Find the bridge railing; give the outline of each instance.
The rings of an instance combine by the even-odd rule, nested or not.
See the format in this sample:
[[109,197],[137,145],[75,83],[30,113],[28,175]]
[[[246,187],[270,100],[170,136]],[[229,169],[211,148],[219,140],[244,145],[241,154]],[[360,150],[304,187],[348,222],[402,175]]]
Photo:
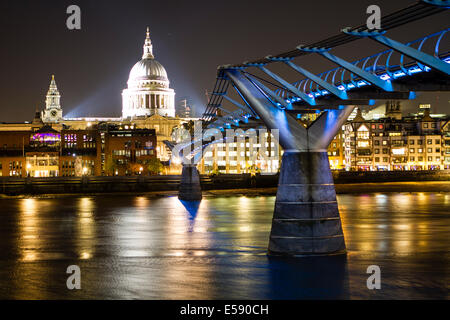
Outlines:
[[[393,80],[418,73],[431,71],[430,68],[399,53],[393,49],[389,49],[378,53],[352,62],[352,64],[362,69],[375,75],[383,80]],[[443,40],[449,35],[450,27],[439,32],[417,39],[406,44],[408,46],[412,46],[421,51],[429,53],[445,62],[450,63],[450,59],[449,42]],[[209,101],[203,120],[210,120],[216,117],[218,108],[224,111],[222,123],[232,122],[236,113],[241,116],[246,116],[248,115],[240,110],[229,112],[222,106],[223,100],[223,96],[227,94],[229,89],[230,82],[219,73],[214,90]],[[343,91],[347,91],[366,86],[372,86],[370,83],[342,67],[338,67],[318,74],[317,76],[328,83]],[[293,83],[296,88],[313,98],[319,98],[331,94],[315,82],[306,77]],[[289,102],[298,102],[303,99],[293,95],[289,90],[278,88],[273,92]]]
[[[378,53],[352,62],[352,64],[379,77],[381,80],[394,80],[409,75],[417,73],[430,71],[429,67],[408,58],[392,49],[389,49]],[[417,39],[406,44],[408,46],[414,46],[420,51],[424,51],[425,47],[436,57],[450,64],[448,43],[443,40],[450,30],[450,27],[439,32]],[[317,74],[317,76],[341,90],[350,90],[371,84],[363,79],[341,67],[339,67]],[[312,97],[316,98],[330,94],[329,92],[308,78],[304,78],[293,83],[296,88]],[[274,92],[281,97],[287,99],[302,100],[292,95],[288,90],[282,89],[278,89]],[[432,45],[425,46],[426,42],[432,42]]]

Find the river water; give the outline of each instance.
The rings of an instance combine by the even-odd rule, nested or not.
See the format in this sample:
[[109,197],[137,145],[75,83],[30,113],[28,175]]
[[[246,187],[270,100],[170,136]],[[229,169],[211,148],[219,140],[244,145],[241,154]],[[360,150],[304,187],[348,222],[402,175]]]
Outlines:
[[[275,197],[266,196],[248,197],[239,195],[207,197],[199,203],[182,203],[176,197],[114,196],[9,199],[0,200],[0,298],[5,299],[368,299],[414,299],[419,298],[450,299],[450,193],[379,193],[375,194],[339,195],[338,200],[348,252],[346,256],[304,258],[273,258],[266,255]],[[66,270],[69,265],[78,265],[81,270],[81,290],[68,290],[66,286]],[[381,271],[381,290],[369,290],[365,282],[369,276],[366,272],[369,265],[378,265]]]

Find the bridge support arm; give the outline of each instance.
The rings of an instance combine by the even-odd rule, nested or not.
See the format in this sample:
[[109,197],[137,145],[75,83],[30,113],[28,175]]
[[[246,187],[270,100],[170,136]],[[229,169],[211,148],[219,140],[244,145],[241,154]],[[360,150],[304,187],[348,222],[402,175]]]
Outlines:
[[270,103],[265,95],[245,76],[239,70],[227,70],[226,73],[246,101],[250,104],[252,108],[263,121],[269,129],[279,129],[280,133],[280,145],[286,150],[293,149],[297,150],[300,148],[299,143],[294,137],[297,136],[302,136],[306,129],[298,124],[296,120],[281,109]]
[[311,150],[327,151],[328,146],[342,127],[354,109],[354,106],[347,106],[342,109],[327,110],[329,111],[322,113],[317,119],[308,129],[308,140],[309,144],[308,149]]
[[303,68],[295,64],[291,61],[285,61],[285,65],[286,64],[290,67],[311,80],[312,81],[325,89],[342,100],[344,100],[348,99],[346,91],[342,91],[315,75]]
[[335,190],[327,153],[327,147],[353,109],[353,107],[345,107],[344,109],[325,112],[307,129],[284,111],[274,107],[250,81],[241,73],[235,70],[226,70],[227,75],[264,122],[269,129],[278,129],[280,142],[284,150],[277,193],[268,251],[272,255],[292,256],[338,254],[345,253],[345,243],[337,203]]

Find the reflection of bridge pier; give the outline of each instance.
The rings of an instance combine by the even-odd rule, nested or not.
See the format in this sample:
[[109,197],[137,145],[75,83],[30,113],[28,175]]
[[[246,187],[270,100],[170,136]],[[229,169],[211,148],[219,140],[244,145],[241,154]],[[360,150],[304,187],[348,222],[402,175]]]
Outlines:
[[227,75],[252,108],[271,130],[278,128],[280,143],[285,151],[283,155],[269,246],[269,253],[286,255],[321,254],[341,253],[345,251],[345,245],[337,203],[335,190],[326,150],[329,144],[339,129],[353,110],[352,106],[324,112],[307,129],[282,109],[278,108],[268,100],[261,90],[258,81],[248,77],[238,70],[226,70]]

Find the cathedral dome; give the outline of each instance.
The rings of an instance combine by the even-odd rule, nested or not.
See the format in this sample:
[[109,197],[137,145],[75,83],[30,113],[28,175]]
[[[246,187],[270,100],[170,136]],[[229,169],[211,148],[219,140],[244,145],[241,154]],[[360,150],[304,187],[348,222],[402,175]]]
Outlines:
[[168,78],[167,73],[165,69],[158,61],[153,58],[146,58],[148,59],[143,59],[135,64],[130,73],[129,77],[129,81],[155,80],[162,81],[169,81]]
[[153,54],[153,46],[150,37],[149,29],[147,27],[147,32],[142,59],[134,65],[130,72],[128,82],[128,88],[123,90],[122,95],[122,117],[125,118],[143,117],[150,116],[157,114],[161,116],[175,117],[175,91],[170,87],[170,83],[165,69],[155,58]]

